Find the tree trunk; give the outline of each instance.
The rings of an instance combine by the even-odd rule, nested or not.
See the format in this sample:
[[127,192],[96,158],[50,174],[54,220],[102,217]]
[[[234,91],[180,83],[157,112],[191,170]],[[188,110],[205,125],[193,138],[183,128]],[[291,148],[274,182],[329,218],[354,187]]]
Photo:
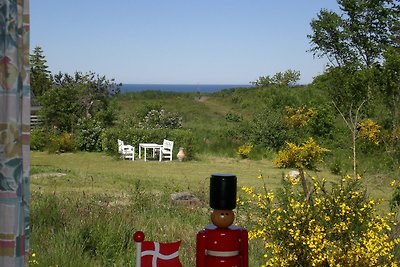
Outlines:
[[309,190],[305,176],[303,168],[298,168],[300,180],[304,193],[304,196],[307,203],[309,202],[309,199],[311,194],[311,190]]
[[353,146],[352,148],[353,152],[353,176],[355,180],[357,177],[357,169],[356,152],[356,137],[357,133],[356,124],[352,132]]

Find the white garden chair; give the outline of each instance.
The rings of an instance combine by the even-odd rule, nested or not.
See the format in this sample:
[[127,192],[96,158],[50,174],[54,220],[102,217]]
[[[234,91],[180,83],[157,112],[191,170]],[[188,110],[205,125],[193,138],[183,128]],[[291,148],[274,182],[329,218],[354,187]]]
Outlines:
[[166,139],[164,139],[163,144],[160,150],[161,156],[160,155],[160,160],[165,158],[170,160],[171,161],[172,161],[172,157],[173,149],[174,142]]
[[131,145],[125,145],[123,141],[119,139],[118,140],[118,151],[123,159],[126,159],[134,161],[135,157],[135,147],[134,147]]

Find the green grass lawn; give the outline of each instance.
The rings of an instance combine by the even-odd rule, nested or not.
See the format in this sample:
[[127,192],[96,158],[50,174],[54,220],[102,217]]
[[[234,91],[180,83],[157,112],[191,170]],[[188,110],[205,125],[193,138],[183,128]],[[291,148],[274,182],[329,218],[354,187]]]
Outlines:
[[[79,153],[49,154],[45,152],[31,152],[31,211],[32,225],[31,242],[32,250],[36,253],[40,266],[116,266],[133,266],[134,254],[134,247],[130,237],[135,230],[143,230],[149,238],[164,242],[182,239],[181,258],[184,266],[194,266],[195,244],[196,233],[209,222],[209,209],[208,202],[209,178],[212,173],[232,173],[238,176],[238,187],[247,186],[262,187],[263,181],[257,178],[259,174],[263,174],[267,188],[276,189],[280,184],[282,174],[290,171],[276,168],[271,161],[265,160],[256,161],[206,156],[200,156],[198,161],[180,162],[176,160],[159,162],[155,160],[146,162],[142,160],[128,161],[119,160],[100,153]],[[387,210],[387,202],[391,197],[390,177],[367,177],[365,181],[369,193],[374,197],[382,199],[381,210]],[[169,202],[170,194],[189,190],[203,200],[203,205],[195,208],[179,207]],[[250,266],[260,266],[263,262],[263,252],[261,242],[251,241],[249,245],[250,255]],[[327,177],[330,182],[340,179],[324,171],[309,173],[314,176]],[[60,176],[55,173],[66,174]]]
[[[31,152],[31,182],[32,190],[37,190],[38,185],[43,188],[41,190],[49,191],[69,192],[74,191],[90,193],[118,193],[128,190],[133,186],[135,181],[140,180],[147,190],[155,192],[160,191],[166,185],[173,186],[176,191],[188,190],[197,191],[208,191],[208,179],[212,173],[232,173],[238,177],[238,186],[262,186],[262,181],[256,177],[263,173],[267,187],[273,189],[280,185],[281,176],[290,171],[275,167],[270,160],[243,160],[232,158],[225,158],[209,156],[200,156],[198,161],[180,162],[176,160],[159,162],[155,160],[146,162],[142,160],[128,161],[119,160],[101,153],[77,153],[49,154],[45,152]],[[379,199],[386,203],[391,198],[387,193],[391,191],[390,182],[396,177],[390,177],[374,175],[364,177],[367,188],[372,197]],[[338,177],[323,170],[318,172],[309,171],[309,175],[326,178],[331,181],[337,181]],[[39,177],[36,173],[62,172],[67,175],[60,177]]]
[[[198,191],[208,187],[207,180],[213,172],[232,173],[238,176],[238,185],[256,186],[261,184],[257,176],[262,172],[266,177],[270,176],[271,187],[275,187],[282,174],[282,170],[274,167],[270,161],[256,161],[208,157],[200,161],[180,162],[175,160],[171,162],[167,161],[160,162],[156,161],[150,161],[144,162],[143,160],[127,161],[118,160],[100,153],[71,153],[50,155],[45,152],[32,152],[31,162],[32,168],[32,186],[42,186],[51,191],[55,190],[62,192],[68,191],[105,192],[119,192],[132,186],[135,180],[139,180],[145,184],[147,190],[158,191],[166,185],[172,185],[178,190],[191,190]],[[49,177],[40,177],[34,173],[59,172],[67,174],[66,176],[49,179]]]

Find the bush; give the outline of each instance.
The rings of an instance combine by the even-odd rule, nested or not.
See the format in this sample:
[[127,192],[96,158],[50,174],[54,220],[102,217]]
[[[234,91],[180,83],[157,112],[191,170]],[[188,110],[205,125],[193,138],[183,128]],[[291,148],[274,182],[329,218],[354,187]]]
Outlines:
[[43,151],[48,147],[50,143],[49,140],[51,140],[52,137],[51,136],[52,134],[42,128],[32,128],[30,134],[30,146],[31,150],[34,150]]
[[390,206],[391,210],[393,210],[400,207],[400,184],[395,185],[397,184],[394,182],[392,182],[393,186],[395,187],[390,200]]
[[329,168],[332,174],[339,175],[341,175],[343,172],[343,165],[340,159],[338,158],[334,158],[329,166]]
[[230,122],[239,122],[243,120],[242,116],[238,114],[231,112],[230,112],[225,115],[225,119]]
[[274,162],[278,167],[288,168],[292,167],[300,169],[305,169],[303,168],[311,169],[315,169],[315,164],[322,161],[322,154],[330,150],[324,148],[317,145],[313,138],[309,138],[306,142],[299,146],[295,144],[288,142],[286,148],[280,151],[279,152]]
[[269,147],[278,150],[285,144],[285,140],[289,139],[288,132],[289,128],[282,122],[282,116],[279,112],[266,111],[256,115],[254,120],[249,128],[251,132],[250,135],[250,141],[254,144],[266,147]]
[[193,132],[191,130],[175,129],[176,130],[171,130],[169,133],[171,137],[172,140],[174,140],[174,156],[178,153],[179,149],[179,147],[183,147],[185,151],[185,160],[190,160],[194,159],[196,154],[198,150],[197,146],[196,146]]
[[243,145],[238,148],[237,153],[240,157],[244,159],[249,157],[249,155],[253,148],[253,145],[248,143],[247,143]]
[[182,128],[182,117],[177,113],[175,113],[169,112],[163,109],[158,110],[154,109],[148,112],[139,124],[137,128],[146,129],[161,129],[165,128],[174,129]]
[[317,107],[316,112],[318,113],[310,120],[309,124],[310,132],[313,136],[318,136],[323,137],[327,139],[331,139],[332,138],[332,134],[334,127],[334,117],[335,119],[334,113],[331,107],[325,105],[323,106]]
[[52,137],[49,148],[49,153],[60,153],[71,152],[75,151],[75,146],[74,139],[72,135],[73,134],[66,133],[64,132],[57,136]]
[[330,187],[326,187],[326,181],[312,178],[313,187],[312,194],[307,201],[298,184],[282,179],[283,188],[277,192],[266,191],[262,193],[256,192],[251,188],[242,187],[249,197],[238,201],[246,207],[247,217],[253,226],[249,233],[249,240],[261,238],[265,244],[265,266],[397,266],[394,255],[396,245],[400,243],[400,239],[394,231],[395,224],[393,214],[385,216],[377,215],[375,201],[368,198],[359,178],[358,179],[347,177]]
[[100,122],[96,120],[80,119],[78,122],[76,134],[75,139],[75,143],[78,150],[85,151],[98,151],[96,152],[102,151],[102,144],[101,139],[103,128]]

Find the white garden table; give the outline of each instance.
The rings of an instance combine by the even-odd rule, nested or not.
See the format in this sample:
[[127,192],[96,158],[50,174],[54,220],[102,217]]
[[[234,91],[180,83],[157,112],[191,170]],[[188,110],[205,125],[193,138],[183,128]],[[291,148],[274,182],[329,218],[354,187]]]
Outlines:
[[[152,149],[153,155],[153,159],[155,156],[155,152],[157,149],[161,151],[162,145],[154,143],[139,143],[139,158],[141,158],[141,153],[142,147],[144,150],[144,161],[147,161],[146,155],[147,157],[147,153],[146,149]],[[159,161],[161,161],[162,157],[161,152],[159,154]]]

